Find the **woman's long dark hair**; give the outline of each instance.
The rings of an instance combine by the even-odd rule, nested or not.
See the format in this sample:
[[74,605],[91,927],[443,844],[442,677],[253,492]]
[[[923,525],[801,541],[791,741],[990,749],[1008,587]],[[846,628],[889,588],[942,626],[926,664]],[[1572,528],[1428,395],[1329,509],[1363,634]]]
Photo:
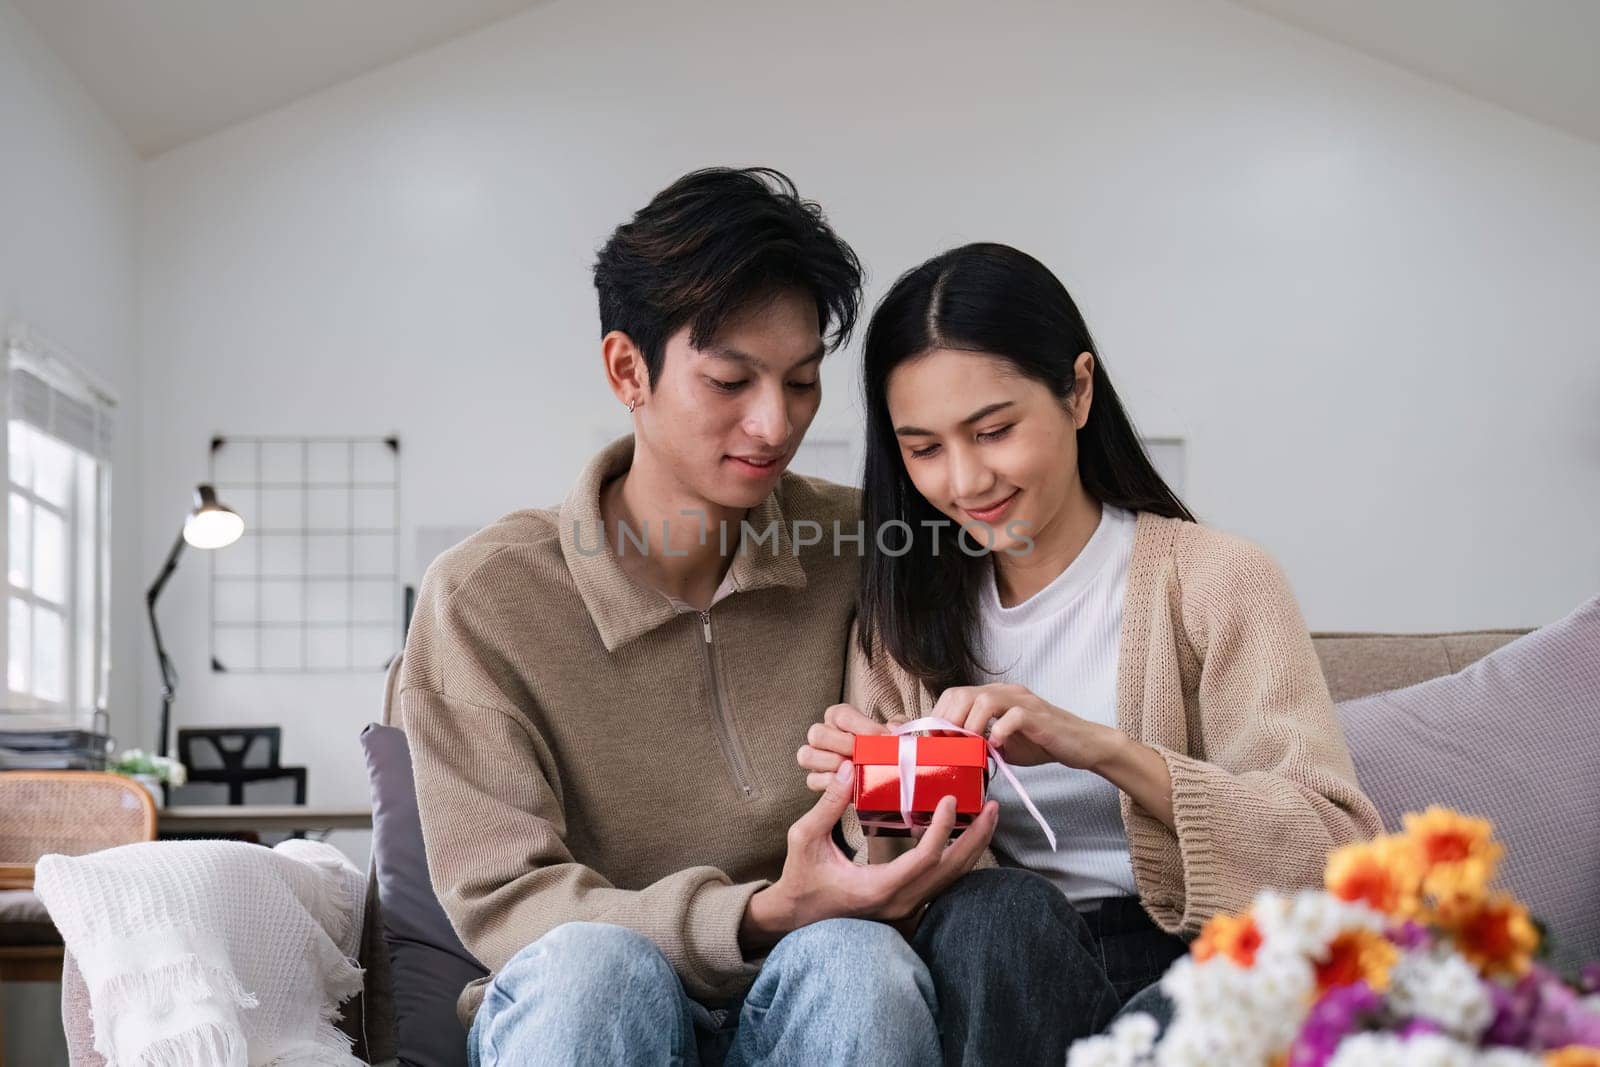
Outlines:
[[[894,368],[938,348],[968,350],[1004,359],[1020,374],[1044,384],[1064,403],[1073,393],[1075,361],[1082,351],[1094,354],[1092,402],[1087,422],[1077,433],[1079,476],[1087,492],[1102,504],[1194,521],[1193,516],[1155,470],[1114,390],[1081,313],[1061,282],[1041,262],[1007,245],[980,242],[949,251],[902,275],[875,310],[866,336],[863,361],[867,427],[864,497],[865,540],[859,614],[861,648],[871,656],[875,642],[936,695],[951,686],[976,683],[982,670],[976,650],[979,583],[989,578],[990,559],[960,550],[958,530],[916,490],[906,470],[888,410],[887,386]],[[885,552],[877,532],[898,520],[912,529],[911,550],[898,556]],[[881,538],[893,550],[907,539],[896,532]]]

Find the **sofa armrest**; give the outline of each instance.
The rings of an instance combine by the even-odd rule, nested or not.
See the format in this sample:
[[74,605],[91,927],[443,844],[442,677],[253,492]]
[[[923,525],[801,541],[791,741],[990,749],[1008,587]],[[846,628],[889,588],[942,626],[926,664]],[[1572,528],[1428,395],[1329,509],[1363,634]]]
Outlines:
[[106,1061],[93,1047],[94,1034],[87,987],[70,951],[64,952],[61,987],[62,991],[62,1020],[71,1067],[104,1067]]

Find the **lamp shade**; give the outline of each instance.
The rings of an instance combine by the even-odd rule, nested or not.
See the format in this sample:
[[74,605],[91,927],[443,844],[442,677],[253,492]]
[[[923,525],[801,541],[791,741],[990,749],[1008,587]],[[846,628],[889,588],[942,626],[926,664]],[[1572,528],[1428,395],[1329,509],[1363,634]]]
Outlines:
[[233,543],[242,535],[244,528],[243,520],[236,512],[217,501],[214,489],[211,485],[202,484],[196,488],[196,505],[184,524],[183,535],[185,541],[196,548],[207,549],[221,548]]

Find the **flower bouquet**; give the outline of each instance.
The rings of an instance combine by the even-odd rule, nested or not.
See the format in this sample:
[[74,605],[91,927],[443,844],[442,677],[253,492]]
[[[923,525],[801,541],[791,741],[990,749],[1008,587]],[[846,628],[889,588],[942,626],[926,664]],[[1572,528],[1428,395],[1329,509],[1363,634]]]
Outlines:
[[1160,983],[1177,1012],[1164,1036],[1149,1015],[1124,1016],[1107,1033],[1078,1042],[1068,1057],[1074,1067],[1600,1067],[1600,962],[1564,979],[1540,962],[1543,932],[1517,900],[1490,885],[1501,851],[1488,822],[1440,808],[1406,816],[1404,832],[1341,848],[1330,856],[1323,890],[1287,895],[1264,891],[1243,915],[1216,915],[1206,924],[1188,956],[1174,963]]

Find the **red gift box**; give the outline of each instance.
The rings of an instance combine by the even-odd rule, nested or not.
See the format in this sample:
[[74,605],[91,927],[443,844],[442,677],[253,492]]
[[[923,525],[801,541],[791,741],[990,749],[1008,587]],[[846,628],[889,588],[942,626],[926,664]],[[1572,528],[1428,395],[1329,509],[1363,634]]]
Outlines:
[[852,761],[855,767],[854,803],[863,826],[870,835],[908,836],[912,833],[901,814],[900,747],[903,741],[915,745],[915,773],[910,810],[913,826],[927,826],[941,798],[954,795],[957,803],[955,834],[971,823],[983,807],[986,795],[988,751],[983,738],[955,734],[922,736],[856,735]]

